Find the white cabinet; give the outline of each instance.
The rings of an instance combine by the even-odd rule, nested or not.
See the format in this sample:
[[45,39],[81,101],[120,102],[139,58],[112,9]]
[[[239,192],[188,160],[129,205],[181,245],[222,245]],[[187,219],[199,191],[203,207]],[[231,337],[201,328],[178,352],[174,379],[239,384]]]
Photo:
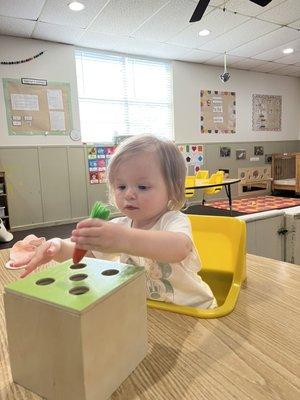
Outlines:
[[285,219],[284,210],[273,210],[259,213],[244,215],[236,218],[238,218],[245,221],[247,230],[247,253],[253,254],[257,255],[282,261],[285,261]]
[[286,257],[285,261],[296,264],[300,265],[300,207],[293,207],[285,210],[285,226],[287,231],[286,236]]

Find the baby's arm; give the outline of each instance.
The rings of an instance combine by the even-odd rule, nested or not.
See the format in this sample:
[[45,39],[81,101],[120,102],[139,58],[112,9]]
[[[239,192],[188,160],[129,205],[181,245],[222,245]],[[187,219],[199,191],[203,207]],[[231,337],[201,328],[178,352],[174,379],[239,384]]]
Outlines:
[[186,234],[178,232],[160,231],[151,231],[131,228],[128,233],[127,238],[124,238],[126,243],[124,247],[126,248],[125,253],[146,258],[153,259],[160,262],[164,262],[173,263],[180,262],[186,258],[191,251],[193,245],[191,239]]
[[81,248],[85,250],[95,250],[107,253],[124,253],[152,259],[162,262],[179,262],[186,258],[189,253],[192,249],[192,241],[185,233],[166,231],[154,231],[130,228],[120,224],[93,219],[89,219],[79,223],[76,230],[72,232],[71,240],[77,244]]

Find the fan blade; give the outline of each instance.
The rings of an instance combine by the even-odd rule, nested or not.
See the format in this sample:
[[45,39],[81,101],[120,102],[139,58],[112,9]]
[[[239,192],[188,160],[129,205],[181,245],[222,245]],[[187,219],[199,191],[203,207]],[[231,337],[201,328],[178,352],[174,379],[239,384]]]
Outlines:
[[197,5],[195,10],[189,22],[195,22],[200,21],[210,1],[211,0],[200,0]]
[[252,2],[260,6],[264,7],[269,4],[272,0],[249,0]]

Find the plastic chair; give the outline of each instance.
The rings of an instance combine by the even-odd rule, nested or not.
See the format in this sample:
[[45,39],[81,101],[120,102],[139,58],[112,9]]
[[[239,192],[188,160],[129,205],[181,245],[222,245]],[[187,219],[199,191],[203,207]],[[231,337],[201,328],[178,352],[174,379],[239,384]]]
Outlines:
[[196,180],[205,180],[209,178],[209,171],[207,170],[199,170],[196,174],[195,176]]
[[[212,174],[208,181],[206,182],[209,184],[214,184],[221,183],[223,180],[224,175],[224,171],[219,171],[217,172]],[[205,195],[214,195],[222,190],[224,188],[221,186],[217,186],[215,187],[207,188],[203,189],[203,194],[202,205],[204,205],[206,201],[205,199]]]
[[[195,176],[186,176],[185,181],[185,187],[188,187],[195,186]],[[195,189],[186,189],[185,192],[185,198],[188,199],[194,196],[195,194]]]
[[218,303],[218,308],[206,310],[194,307],[180,306],[169,303],[150,300],[147,301],[148,306],[154,308],[188,315],[201,318],[217,318],[227,315],[232,312],[236,304],[242,283],[246,278],[246,226],[244,222],[238,219],[230,217],[225,217],[201,215],[189,215],[192,227],[193,236],[195,245],[199,253],[202,263],[202,268],[199,274],[205,282],[209,284],[215,296]]

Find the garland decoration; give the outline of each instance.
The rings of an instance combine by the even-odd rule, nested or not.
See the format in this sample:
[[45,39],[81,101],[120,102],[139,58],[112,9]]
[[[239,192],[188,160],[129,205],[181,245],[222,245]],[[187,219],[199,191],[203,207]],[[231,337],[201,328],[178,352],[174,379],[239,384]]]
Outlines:
[[31,61],[41,56],[46,51],[41,51],[41,52],[35,55],[30,58],[25,59],[16,61],[1,61],[0,64],[3,65],[12,65],[24,63]]

